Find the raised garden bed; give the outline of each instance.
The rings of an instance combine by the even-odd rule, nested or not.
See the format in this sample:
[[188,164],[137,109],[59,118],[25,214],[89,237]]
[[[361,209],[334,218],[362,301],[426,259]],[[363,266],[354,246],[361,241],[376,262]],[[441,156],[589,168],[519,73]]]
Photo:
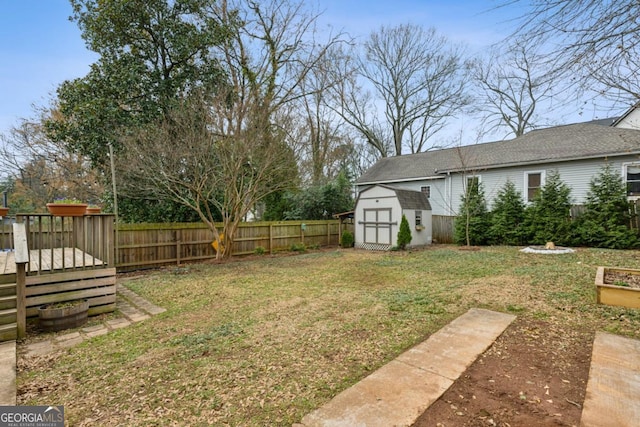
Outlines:
[[640,269],[598,267],[595,281],[597,294],[597,302],[601,304],[631,308],[640,308]]

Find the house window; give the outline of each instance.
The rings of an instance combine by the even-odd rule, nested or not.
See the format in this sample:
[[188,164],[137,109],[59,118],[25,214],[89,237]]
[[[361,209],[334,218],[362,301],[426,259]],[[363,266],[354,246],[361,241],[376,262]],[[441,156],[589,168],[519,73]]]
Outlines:
[[544,183],[545,175],[543,171],[536,171],[534,172],[526,172],[525,175],[526,201],[529,202],[533,201],[533,200],[540,191]]
[[478,192],[478,188],[481,181],[479,176],[470,176],[466,178],[466,185],[465,190],[466,194],[470,194],[474,191]]
[[415,225],[417,226],[422,225],[422,211],[418,210],[416,210],[415,213]]
[[430,186],[422,186],[421,188],[421,192],[428,198],[430,198],[430,190],[431,190]]
[[625,175],[627,190],[627,197],[640,197],[640,164],[631,164],[626,166],[626,171]]

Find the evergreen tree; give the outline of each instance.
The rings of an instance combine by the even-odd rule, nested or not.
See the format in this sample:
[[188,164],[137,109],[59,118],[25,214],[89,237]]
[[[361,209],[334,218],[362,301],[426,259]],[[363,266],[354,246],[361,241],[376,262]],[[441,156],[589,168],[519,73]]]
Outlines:
[[299,219],[304,220],[314,220],[331,219],[334,214],[352,210],[354,206],[354,201],[352,195],[351,184],[346,173],[342,171],[334,180],[326,184],[311,186],[295,194],[284,195],[285,199],[283,203],[283,218],[276,218],[291,220]]
[[519,245],[523,244],[524,237],[523,230],[525,214],[525,207],[521,193],[517,191],[513,182],[507,181],[503,188],[499,191],[495,200],[490,220],[489,237],[489,242],[493,244]]
[[570,242],[571,225],[570,214],[571,203],[570,194],[571,190],[566,184],[561,181],[561,177],[557,171],[553,171],[548,174],[546,182],[531,204],[526,210],[525,216],[526,220],[527,233],[529,237],[529,242],[535,244],[544,244],[551,241],[557,244],[566,244]]
[[488,239],[488,230],[490,225],[489,218],[489,214],[486,207],[486,202],[482,185],[477,179],[471,179],[465,193],[461,198],[461,205],[459,214],[456,218],[454,225],[454,241],[459,244],[474,245],[479,245],[486,244]]
[[409,243],[411,242],[412,238],[411,232],[408,221],[405,215],[403,213],[399,229],[397,236],[397,245],[400,249],[404,250]]
[[590,188],[585,205],[586,212],[577,219],[577,234],[579,244],[591,246],[618,249],[634,247],[638,246],[638,238],[636,233],[629,228],[630,220],[630,206],[627,197],[625,185],[621,177],[608,163],[590,183]]

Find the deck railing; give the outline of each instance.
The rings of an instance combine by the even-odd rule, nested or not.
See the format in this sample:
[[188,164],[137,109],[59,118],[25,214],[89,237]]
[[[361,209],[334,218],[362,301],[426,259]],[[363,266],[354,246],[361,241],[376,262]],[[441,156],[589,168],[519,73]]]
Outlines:
[[79,217],[65,217],[42,214],[22,214],[17,216],[11,233],[15,247],[16,281],[16,332],[18,339],[25,336],[26,317],[37,316],[39,307],[48,304],[82,300],[86,300],[89,304],[88,314],[91,315],[114,311],[116,304],[114,234],[114,216],[107,214],[86,215]]
[[[109,214],[99,214],[74,217],[68,216],[54,216],[47,214],[18,214],[16,218],[16,223],[24,223],[30,251],[30,263],[29,274],[38,275],[63,270],[115,267],[114,234],[114,216]],[[55,268],[42,268],[46,260],[50,262],[52,266],[56,262]],[[68,251],[74,255],[69,257]]]

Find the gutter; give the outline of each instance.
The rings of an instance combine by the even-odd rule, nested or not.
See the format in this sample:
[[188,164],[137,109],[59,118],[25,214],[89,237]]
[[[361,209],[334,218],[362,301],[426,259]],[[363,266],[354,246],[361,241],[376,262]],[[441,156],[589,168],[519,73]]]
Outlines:
[[620,152],[612,153],[603,153],[580,157],[549,159],[545,159],[533,161],[486,165],[479,165],[469,166],[465,168],[446,169],[439,171],[443,173],[453,173],[477,170],[483,170],[503,168],[545,164],[573,161],[587,160],[603,158],[618,157],[633,155],[640,155],[640,151],[632,151],[634,152],[618,153]]
[[399,178],[387,180],[370,181],[362,182],[357,182],[355,183],[357,186],[366,185],[387,184],[392,183],[398,183],[418,181],[429,180],[445,179],[445,175],[438,175],[434,176],[430,176],[411,178]]

